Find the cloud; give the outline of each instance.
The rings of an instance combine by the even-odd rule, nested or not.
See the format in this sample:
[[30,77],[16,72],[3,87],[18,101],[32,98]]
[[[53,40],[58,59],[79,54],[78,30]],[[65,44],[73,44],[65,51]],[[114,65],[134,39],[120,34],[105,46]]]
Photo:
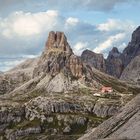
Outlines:
[[79,42],[75,44],[73,48],[74,53],[77,55],[81,55],[82,52],[86,49],[88,49],[88,43],[86,42]]
[[130,5],[134,4],[133,3],[137,4],[140,2],[137,0],[106,0],[102,1],[98,0],[69,0],[71,1],[65,0],[38,0],[40,1],[34,0],[0,0],[0,3],[3,3],[0,6],[0,11],[3,12],[9,11],[10,12],[19,10],[23,10],[30,11],[34,9],[41,9],[39,8],[46,9],[54,9],[62,11],[80,10],[81,11],[85,10],[86,12],[87,10],[94,11],[102,11],[104,12],[112,10],[116,7],[121,4],[126,3]]
[[114,46],[115,44],[116,43],[124,39],[125,38],[125,34],[124,33],[120,33],[113,36],[110,36],[107,40],[100,44],[98,44],[100,45],[93,50],[93,51],[97,53],[101,53],[105,50],[109,48]]
[[121,30],[125,31],[123,30],[127,31],[131,31],[134,30],[135,27],[133,22],[131,21],[124,21],[126,22],[116,19],[108,19],[107,22],[97,25],[97,29],[101,31],[108,31],[106,32],[118,30],[123,31]]
[[[61,10],[67,10],[65,11],[72,10],[84,10],[99,11],[109,11],[113,9],[115,9],[113,8],[119,4],[125,3],[126,2],[130,2],[129,0],[106,0],[102,1],[96,0],[70,0],[72,1],[64,0],[47,0],[46,3],[46,4],[49,8],[53,8]],[[42,5],[44,5],[44,0],[40,0],[42,1]],[[136,1],[135,0],[131,0],[131,4],[132,3]],[[41,3],[40,4],[41,6]]]
[[79,19],[71,17],[69,17],[66,21],[66,26],[70,26],[68,25],[72,26],[76,26],[78,24],[79,20]]
[[21,11],[15,12],[7,17],[8,18],[2,19],[0,21],[0,29],[5,37],[11,38],[17,36],[21,37],[28,36],[32,36],[41,34],[41,33],[46,31],[52,28],[57,25],[58,25],[59,17],[60,19],[58,11],[53,10],[49,10],[45,12],[33,13],[25,13]]

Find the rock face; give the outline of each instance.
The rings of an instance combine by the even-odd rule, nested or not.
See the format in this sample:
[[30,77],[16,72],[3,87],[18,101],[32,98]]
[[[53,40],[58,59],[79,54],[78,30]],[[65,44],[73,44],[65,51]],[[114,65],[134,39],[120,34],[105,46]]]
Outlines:
[[56,32],[56,33],[52,31],[52,32],[49,33],[48,40],[47,40],[45,49],[40,59],[38,65],[40,65],[36,68],[34,72],[34,76],[39,75],[41,74],[39,73],[49,73],[53,76],[54,76],[62,71],[66,74],[68,73],[75,77],[81,77],[83,73],[83,65],[80,58],[74,55],[70,46],[67,41],[67,39],[63,32]]
[[[56,89],[60,89],[57,85],[56,83],[56,79],[54,82],[54,78],[59,77],[57,80],[58,83],[61,83],[61,86],[59,87],[63,87],[59,91],[63,91],[67,89],[66,87],[66,85],[72,85],[72,82],[75,80],[79,80],[84,82],[89,81],[92,83],[92,73],[90,68],[87,68],[87,66],[83,64],[81,58],[73,54],[72,50],[69,44],[68,44],[66,36],[61,32],[56,32],[56,33],[52,31],[51,33],[50,31],[48,38],[45,49],[40,58],[37,66],[34,70],[33,74],[33,78],[38,76],[42,76],[44,77],[47,75],[45,74],[52,76],[50,77],[51,81],[51,85],[53,85],[53,92],[55,88]],[[50,92],[50,84],[48,84],[48,88]],[[67,80],[64,83],[64,78],[65,76]],[[71,87],[69,86],[67,86],[67,87]]]
[[115,102],[114,103],[107,100],[99,100],[93,104],[92,105],[92,101],[90,105],[86,104],[82,105],[76,101],[74,103],[71,101],[68,102],[64,100],[56,99],[58,100],[54,99],[53,98],[50,102],[50,98],[44,97],[40,97],[40,96],[32,100],[25,104],[25,109],[26,119],[30,120],[34,120],[36,118],[43,120],[42,118],[46,118],[44,117],[47,116],[53,113],[88,113],[96,115],[103,118],[106,117],[111,116],[116,113],[117,113],[121,105],[121,103],[118,99],[120,105],[117,105],[114,100],[110,100]]
[[120,78],[122,80],[133,82],[137,84],[140,84],[139,80],[140,78],[140,71],[139,73],[140,67],[140,56],[139,58],[140,54],[140,26],[133,32],[131,41],[128,45],[124,50],[121,57],[122,61],[123,61],[124,67],[125,68]]
[[[106,71],[108,74],[116,77],[128,81],[126,80],[130,81],[130,79],[134,82],[138,83],[137,82],[137,81],[139,78],[136,78],[136,74],[139,77],[138,74],[139,76],[138,68],[139,70],[139,64],[138,64],[140,60],[138,60],[138,56],[136,59],[134,59],[135,57],[140,55],[140,25],[133,33],[132,35],[131,42],[129,42],[128,46],[123,50],[122,54],[116,49],[118,48],[113,48],[111,52],[110,52],[108,57],[106,61],[106,65],[107,71]],[[134,67],[131,66],[133,65]],[[132,60],[132,64],[131,62]]]
[[81,58],[83,61],[84,62],[91,66],[92,67],[94,67],[99,70],[103,72],[105,72],[106,69],[105,62],[104,58],[102,54],[98,54],[93,52],[89,50],[85,50],[85,52],[84,50],[81,56]]
[[122,57],[124,65],[125,68],[130,62],[133,58],[139,55],[140,55],[140,26],[133,32],[131,42],[129,42],[128,46],[125,48],[122,54],[123,56]]
[[34,68],[37,64],[38,60],[38,58],[34,58],[36,59],[29,59],[24,62],[20,64],[14,68],[2,74],[0,74],[0,94],[3,94],[11,92],[11,91],[20,86],[28,81],[32,78]]
[[80,138],[79,140],[93,140],[106,138],[115,139],[136,139],[136,140],[140,138],[140,132],[139,134],[140,126],[140,107],[139,109],[140,104],[139,99],[140,101],[140,95],[137,95],[134,99],[127,104],[125,105],[127,106],[123,107],[117,115],[115,115],[106,121],[104,122],[91,132]]
[[122,80],[126,80],[127,81],[136,83],[140,85],[140,56],[136,56],[127,66],[124,70],[120,78]]
[[116,47],[113,47],[111,51],[110,51],[108,56],[105,60],[102,54],[98,54],[93,52],[89,50],[87,50],[83,51],[82,56],[81,54],[81,59],[90,66],[95,68],[110,75],[115,77],[118,78],[120,77],[122,72],[124,68],[123,62],[121,58],[121,54]]
[[73,53],[72,50],[67,41],[67,39],[64,33],[62,32],[56,32],[56,33],[53,31],[52,30],[49,34],[48,39],[46,43],[46,45],[45,52],[50,50],[57,49],[60,51],[68,53],[68,54],[72,54]]
[[124,67],[123,64],[123,63],[120,57],[121,55],[121,54],[116,47],[113,47],[111,51],[110,51],[108,56],[106,60],[106,73],[115,77],[119,78],[122,72]]

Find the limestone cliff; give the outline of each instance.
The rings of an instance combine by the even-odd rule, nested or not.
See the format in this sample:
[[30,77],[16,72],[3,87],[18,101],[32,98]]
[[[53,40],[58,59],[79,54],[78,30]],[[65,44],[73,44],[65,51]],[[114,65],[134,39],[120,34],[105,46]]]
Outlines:
[[84,62],[91,66],[92,67],[93,67],[103,72],[107,71],[106,70],[106,67],[104,58],[102,54],[98,54],[93,52],[89,50],[85,50],[84,52],[83,50],[83,54],[82,52],[81,58],[83,61]]

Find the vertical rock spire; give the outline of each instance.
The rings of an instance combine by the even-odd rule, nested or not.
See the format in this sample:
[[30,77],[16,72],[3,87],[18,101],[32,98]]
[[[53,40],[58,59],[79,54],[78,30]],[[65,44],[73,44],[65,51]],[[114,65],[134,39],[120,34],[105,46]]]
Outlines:
[[72,54],[73,53],[71,48],[67,41],[67,39],[64,33],[62,32],[60,32],[56,31],[58,32],[51,31],[49,34],[48,39],[46,43],[45,51],[54,51],[52,50],[56,51],[54,50],[65,52],[69,54]]

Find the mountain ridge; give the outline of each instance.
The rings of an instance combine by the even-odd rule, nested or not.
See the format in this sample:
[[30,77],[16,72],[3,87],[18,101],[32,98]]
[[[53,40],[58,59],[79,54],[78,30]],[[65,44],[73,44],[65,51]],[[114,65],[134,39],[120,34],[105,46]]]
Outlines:
[[[83,60],[91,66],[97,68],[95,69],[101,70],[101,71],[113,76],[117,78],[120,78],[121,80],[130,81],[129,78],[123,76],[127,75],[127,72],[128,66],[130,70],[131,69],[131,65],[130,67],[129,65],[134,58],[140,55],[140,25],[132,34],[131,40],[121,54],[116,47],[113,47],[111,51],[109,53],[107,58],[105,59],[104,57],[100,58],[101,57],[97,54],[91,51],[86,52],[86,54],[84,50],[81,56]],[[99,67],[97,67],[97,64],[101,64],[101,62],[103,62],[102,65],[103,69],[102,71],[101,66]],[[139,84],[139,82],[135,80],[133,80],[134,83]],[[135,79],[137,79],[137,77],[133,75],[134,76],[129,75]],[[136,72],[138,72],[138,70],[140,67],[137,67]],[[89,59],[89,55],[90,57],[92,53],[92,57]],[[100,55],[102,55],[101,53]],[[96,63],[95,61],[96,59]],[[138,59],[137,61],[139,61]],[[133,70],[134,72],[134,69]]]

